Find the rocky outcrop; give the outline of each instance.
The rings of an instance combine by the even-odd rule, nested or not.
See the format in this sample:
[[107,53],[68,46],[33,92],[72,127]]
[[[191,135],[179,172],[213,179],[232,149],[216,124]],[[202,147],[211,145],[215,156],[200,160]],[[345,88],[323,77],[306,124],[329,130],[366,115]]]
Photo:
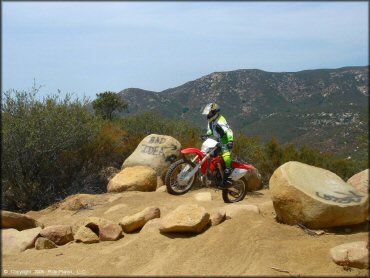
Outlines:
[[95,243],[99,242],[99,238],[97,234],[89,228],[84,226],[81,226],[77,231],[74,237],[74,238],[76,242],[80,242],[88,244]]
[[354,175],[350,178],[348,179],[347,183],[354,187],[356,190],[364,194],[369,194],[369,169],[367,169],[365,170],[360,172]]
[[248,205],[232,204],[228,204],[230,205],[226,205],[223,209],[224,209],[226,215],[226,219],[231,219],[236,217],[241,214],[250,213],[252,213],[259,214],[260,212],[259,208],[255,205]]
[[43,224],[40,223],[31,217],[24,214],[17,213],[8,211],[1,211],[1,228],[6,229],[13,228],[20,231],[22,230],[34,228],[39,227],[43,228]]
[[147,166],[153,168],[156,172],[159,177],[163,176],[172,162],[174,160],[179,156],[181,148],[181,144],[174,138],[170,136],[154,134],[152,134],[145,137],[140,143],[135,150],[123,163],[122,168],[137,166]]
[[160,216],[160,209],[156,207],[150,207],[146,208],[142,211],[130,216],[126,216],[122,218],[122,219],[119,223],[121,226],[124,232],[128,233],[136,231],[140,229],[150,220],[161,217]]
[[38,237],[35,243],[35,249],[38,250],[51,249],[59,247],[55,244],[55,243],[48,239],[43,237]]
[[258,170],[254,170],[256,171],[248,171],[244,178],[246,181],[246,186],[247,191],[255,191],[261,189],[262,185],[262,177]]
[[42,231],[41,229],[40,235],[50,240],[56,244],[59,245],[63,245],[71,241],[73,241],[74,237],[73,238],[72,227],[69,225],[54,225],[46,227]]
[[2,254],[14,254],[22,252],[27,249],[35,247],[35,242],[42,228],[37,226],[36,228],[28,229],[20,231],[13,229],[3,229],[1,234],[2,250]]
[[292,161],[284,164],[275,170],[270,180],[270,190],[274,207],[279,221],[291,225],[300,223],[309,228],[317,229],[331,227],[361,223],[365,221],[368,213],[368,196],[356,190],[343,181],[340,177],[330,171],[298,162]]
[[157,187],[157,179],[156,172],[152,168],[145,166],[136,166],[130,167],[124,169],[112,178],[109,182],[107,188],[108,192],[136,191],[155,191]]
[[337,264],[344,266],[359,268],[363,269],[364,268],[369,268],[369,255],[368,242],[364,241],[357,241],[336,246],[330,250],[330,254],[333,261]]
[[169,213],[161,220],[159,230],[162,232],[177,232],[196,233],[200,233],[204,230],[208,223],[210,215],[206,212],[205,208],[197,205],[181,205],[173,211]]

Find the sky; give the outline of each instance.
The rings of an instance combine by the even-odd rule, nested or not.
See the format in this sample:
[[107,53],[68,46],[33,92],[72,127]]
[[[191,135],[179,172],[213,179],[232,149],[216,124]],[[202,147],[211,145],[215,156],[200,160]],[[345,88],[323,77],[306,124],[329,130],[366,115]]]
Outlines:
[[368,2],[237,2],[124,2],[2,2],[2,92],[12,89],[19,90],[29,90],[35,82],[41,86],[40,96],[54,94],[58,91],[94,99],[97,93],[108,91],[118,92],[126,88],[139,88],[158,92],[170,88],[176,87],[214,72],[242,69],[259,69],[272,72],[290,72],[311,69],[351,66],[364,66],[369,64],[368,13]]

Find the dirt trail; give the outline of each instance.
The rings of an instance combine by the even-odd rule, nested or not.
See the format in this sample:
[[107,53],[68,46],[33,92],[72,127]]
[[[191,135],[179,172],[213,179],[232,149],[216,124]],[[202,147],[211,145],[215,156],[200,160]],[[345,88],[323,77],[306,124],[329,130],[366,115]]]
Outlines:
[[[40,270],[47,275],[103,275],[107,276],[144,275],[157,276],[161,275],[180,276],[188,275],[235,276],[291,276],[308,275],[321,276],[325,275],[368,276],[368,270],[352,269],[346,270],[332,262],[329,253],[330,248],[343,243],[368,239],[368,223],[351,228],[351,232],[342,227],[323,235],[317,236],[308,235],[300,228],[277,223],[268,190],[262,190],[249,195],[239,204],[255,204],[261,209],[261,214],[250,213],[238,215],[236,218],[228,220],[217,226],[211,227],[201,234],[195,236],[187,235],[162,234],[154,227],[132,234],[125,234],[124,238],[115,242],[102,242],[95,244],[70,243],[55,249],[38,251],[33,248],[17,255],[3,255],[2,274],[6,270],[15,274],[22,270],[35,274],[34,270]],[[225,206],[221,197],[221,192],[208,189],[200,189],[181,196],[173,196],[163,192],[128,192],[116,194],[88,195],[80,195],[80,198],[94,204],[91,208],[75,212],[61,209],[58,205],[36,212],[27,213],[47,226],[57,224],[75,224],[90,216],[102,217],[117,222],[124,216],[135,213],[151,205],[159,206],[162,216],[182,204],[189,203],[199,204],[210,210]],[[195,201],[194,194],[204,191],[210,191],[214,199],[210,202]],[[77,197],[69,197],[67,201]],[[278,269],[286,271],[281,273]]]

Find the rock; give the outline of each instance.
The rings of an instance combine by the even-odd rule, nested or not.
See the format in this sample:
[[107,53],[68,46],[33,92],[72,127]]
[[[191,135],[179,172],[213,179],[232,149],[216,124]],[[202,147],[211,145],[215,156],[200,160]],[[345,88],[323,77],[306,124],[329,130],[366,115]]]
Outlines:
[[157,187],[156,192],[167,192],[167,187],[166,186],[162,186],[158,188]]
[[248,205],[232,204],[228,204],[230,205],[226,205],[224,208],[226,215],[226,219],[231,219],[237,217],[238,214],[252,213],[259,214],[260,212],[259,208],[255,205]]
[[42,231],[41,229],[40,235],[50,240],[56,244],[59,245],[63,245],[71,241],[73,241],[74,238],[72,232],[72,227],[69,225],[54,225],[46,227]]
[[181,205],[161,219],[159,230],[162,232],[181,232],[200,233],[204,230],[208,223],[209,219],[209,213],[206,212],[205,208],[197,205]]
[[156,172],[152,168],[145,166],[135,166],[133,167],[129,167],[124,169],[111,179],[107,187],[108,192],[136,191],[155,191],[157,186],[157,179]]
[[160,226],[160,223],[161,219],[159,218],[154,218],[156,219],[149,220],[143,227],[140,232],[140,234],[143,234],[149,232],[153,232],[156,231],[157,233]]
[[61,210],[65,210],[76,211],[89,205],[90,203],[91,205],[91,200],[93,197],[93,195],[89,194],[76,194],[78,195],[74,195],[70,196],[64,200],[64,202],[59,206]]
[[127,207],[127,205],[125,204],[117,204],[117,205],[110,207],[106,212],[105,210],[104,214],[108,214],[114,211],[118,210],[122,208]]
[[223,222],[226,218],[226,211],[223,209],[219,209],[210,213],[210,224],[211,226],[215,226]]
[[87,218],[74,224],[73,229],[73,233],[76,234],[79,228],[82,226],[90,228],[96,235],[99,235],[99,227],[103,225],[111,224],[115,223],[110,220],[104,219],[105,218],[93,217],[89,217]]
[[133,215],[129,216],[125,216],[119,223],[121,226],[124,232],[129,233],[129,232],[133,232],[142,228],[149,220],[160,217],[160,209],[156,207],[147,207],[142,211]]
[[244,177],[246,181],[247,191],[254,191],[258,190],[262,188],[262,179],[261,175],[258,170],[254,170],[256,171],[248,171],[246,175]]
[[331,249],[330,252],[331,257],[336,264],[344,266],[359,268],[363,269],[365,268],[369,268],[369,251],[367,247],[368,242],[364,241],[353,242],[339,245]]
[[77,231],[74,237],[75,241],[78,242],[87,243],[85,244],[95,243],[99,242],[99,238],[97,234],[93,232],[90,228],[83,226],[81,226]]
[[35,228],[19,231],[13,228],[9,229],[3,229],[1,234],[2,250],[2,255],[16,254],[24,251],[35,246],[35,242],[39,234],[42,229],[40,226]]
[[2,210],[1,215],[1,228],[5,229],[12,228],[19,230],[19,231],[32,228],[39,227],[43,228],[44,226],[40,223],[31,217],[24,214],[17,213],[8,211]]
[[198,201],[203,201],[207,202],[212,201],[212,197],[210,192],[203,192],[199,193],[196,193],[195,195],[195,199]]
[[145,137],[140,143],[135,150],[123,163],[122,168],[131,167],[140,165],[143,166],[147,166],[153,168],[156,172],[159,177],[163,176],[172,162],[180,155],[181,145],[175,138],[169,136],[163,135],[152,134]]
[[349,179],[348,179],[347,183],[354,187],[357,191],[368,195],[369,193],[369,169],[367,169],[354,175]]
[[99,239],[102,241],[113,241],[117,240],[122,237],[122,229],[120,225],[113,223],[109,223],[111,224],[107,224],[99,226]]
[[55,243],[48,239],[43,237],[38,237],[35,243],[35,248],[36,250],[51,249],[59,247],[55,244]]
[[355,190],[335,174],[327,170],[301,163],[292,161],[284,164],[275,170],[270,180],[270,190],[273,203],[276,214],[277,220],[290,225],[301,224],[312,229],[316,229],[347,225],[359,224],[365,221],[368,213],[368,196]]

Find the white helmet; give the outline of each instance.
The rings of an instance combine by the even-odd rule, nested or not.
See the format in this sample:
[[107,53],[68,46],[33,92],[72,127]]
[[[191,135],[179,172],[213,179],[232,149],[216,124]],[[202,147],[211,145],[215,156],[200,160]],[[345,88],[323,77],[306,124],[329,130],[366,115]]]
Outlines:
[[203,110],[202,114],[205,115],[207,115],[207,120],[210,121],[214,120],[219,114],[219,110],[220,112],[219,106],[215,103],[208,103]]

